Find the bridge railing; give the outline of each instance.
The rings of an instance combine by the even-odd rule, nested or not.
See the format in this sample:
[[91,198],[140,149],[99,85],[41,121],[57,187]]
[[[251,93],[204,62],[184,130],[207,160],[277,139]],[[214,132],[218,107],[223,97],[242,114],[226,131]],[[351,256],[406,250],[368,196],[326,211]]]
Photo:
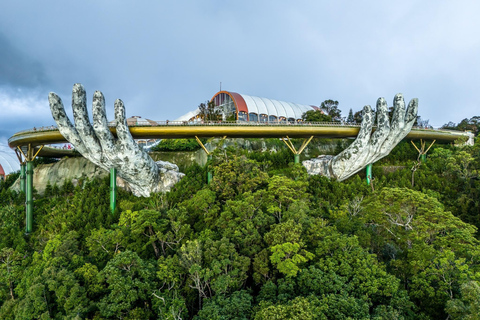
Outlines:
[[54,131],[58,129],[57,126],[52,125],[50,126],[35,127],[33,128],[27,129],[16,132],[15,136],[16,135],[26,133],[32,133],[40,131],[41,132],[50,131]]
[[[236,126],[240,125],[245,126],[287,126],[297,125],[331,126],[345,126],[360,127],[360,124],[351,123],[329,122],[269,122],[239,121],[241,120],[233,121],[197,121],[193,122],[183,121],[144,121],[140,120],[133,123],[132,122],[127,125],[132,126],[181,126],[185,125],[194,126],[207,126],[211,125],[228,126]],[[115,121],[109,122],[109,126],[115,126]]]
[[[237,120],[238,121],[199,121],[195,122],[181,121],[148,121],[140,120],[133,122],[129,121],[128,126],[131,127],[144,127],[167,126],[213,126],[211,125],[220,126],[239,126],[237,125],[246,126],[310,126],[329,127],[333,126],[344,127],[360,127],[361,125],[356,123],[336,122],[257,122],[249,121],[249,122]],[[50,126],[34,127],[34,128],[23,130],[16,133],[15,135],[38,132],[53,131],[57,130],[56,126],[52,125]],[[412,129],[434,131],[446,131],[454,133],[461,133],[463,132],[449,129],[436,128],[414,127]],[[115,127],[116,125],[115,121],[111,121],[108,125],[111,127]]]

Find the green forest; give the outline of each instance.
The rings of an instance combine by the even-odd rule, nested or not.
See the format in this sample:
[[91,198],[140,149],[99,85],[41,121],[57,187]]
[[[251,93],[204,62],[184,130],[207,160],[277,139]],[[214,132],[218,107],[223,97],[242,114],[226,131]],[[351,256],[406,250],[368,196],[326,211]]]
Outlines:
[[[302,164],[293,164],[293,155],[286,147],[278,152],[262,152],[230,147],[217,149],[206,166],[193,165],[185,170],[186,175],[169,193],[140,198],[119,190],[116,212],[109,211],[109,180],[81,181],[76,187],[70,182],[60,186],[51,181],[43,195],[36,194],[34,204],[34,232],[25,236],[25,195],[8,190],[14,176],[2,184],[0,194],[0,319],[253,319],[257,320],[278,319],[480,319],[480,246],[478,230],[480,226],[480,140],[473,146],[456,147],[452,145],[435,143],[424,162],[419,161],[418,153],[409,141],[402,142],[386,157],[373,165],[373,181],[368,185],[363,171],[342,183],[319,176],[308,176]],[[207,171],[213,172],[213,180],[207,185]]]

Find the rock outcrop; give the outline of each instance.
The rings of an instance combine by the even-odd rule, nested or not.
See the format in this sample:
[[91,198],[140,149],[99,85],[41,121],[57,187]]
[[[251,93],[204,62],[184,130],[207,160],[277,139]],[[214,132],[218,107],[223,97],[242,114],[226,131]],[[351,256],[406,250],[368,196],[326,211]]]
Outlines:
[[[102,178],[107,177],[109,173],[86,159],[81,157],[77,157],[73,158],[65,158],[55,163],[38,165],[34,170],[33,183],[34,187],[40,194],[44,193],[48,181],[52,185],[57,184],[60,188],[66,181],[71,180],[76,185],[80,179],[87,179]],[[18,179],[11,188],[12,190],[19,191],[20,189],[20,180]]]
[[[56,184],[60,187],[67,181],[71,180],[74,186],[78,185],[79,181],[92,180],[96,178],[103,178],[108,176],[109,172],[92,163],[92,162],[82,157],[65,158],[56,163],[39,165],[34,170],[34,175],[33,184],[35,189],[41,194],[43,194],[48,183],[52,185]],[[157,164],[163,174],[160,182],[162,190],[169,191],[171,187],[183,177],[183,173],[178,172],[178,167],[174,164],[164,161],[158,161]],[[131,192],[130,185],[121,178],[117,176],[117,186]],[[20,180],[18,179],[10,189],[20,191]]]

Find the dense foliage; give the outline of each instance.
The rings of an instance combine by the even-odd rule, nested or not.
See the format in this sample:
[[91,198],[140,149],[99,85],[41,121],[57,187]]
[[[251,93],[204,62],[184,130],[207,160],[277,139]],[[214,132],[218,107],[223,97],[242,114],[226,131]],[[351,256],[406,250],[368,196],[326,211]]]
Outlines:
[[[197,150],[201,148],[200,144],[194,139],[163,139],[160,143],[153,147],[152,147],[151,151],[192,151]],[[202,143],[205,143],[206,139],[201,139]]]
[[466,118],[461,121],[461,122],[457,124],[452,122],[448,122],[448,123],[443,125],[442,128],[447,129],[466,131],[470,131],[474,133],[476,135],[478,135],[479,131],[480,123],[480,118],[479,116],[475,116],[471,118],[470,119]]
[[[78,187],[68,183],[62,186],[50,185],[43,196],[36,195],[34,233],[24,235],[24,196],[3,188],[0,192],[0,319],[258,319],[477,319],[480,308],[480,253],[477,229],[480,225],[480,181],[477,176],[480,165],[480,145],[458,148],[437,144],[430,150],[428,160],[411,171],[417,160],[416,150],[407,143],[400,144],[389,157],[374,165],[374,179],[371,185],[365,184],[363,172],[342,183],[317,176],[309,177],[301,165],[293,165],[291,153],[249,152],[232,148],[218,149],[205,168],[195,165],[186,170],[186,176],[167,194],[156,194],[148,198],[138,198],[120,191],[117,211],[110,213],[108,180],[80,181]],[[206,184],[207,169],[213,171],[213,182]]]
[[309,110],[302,114],[302,119],[303,121],[312,122],[332,122],[332,118],[330,115],[326,114],[321,110]]

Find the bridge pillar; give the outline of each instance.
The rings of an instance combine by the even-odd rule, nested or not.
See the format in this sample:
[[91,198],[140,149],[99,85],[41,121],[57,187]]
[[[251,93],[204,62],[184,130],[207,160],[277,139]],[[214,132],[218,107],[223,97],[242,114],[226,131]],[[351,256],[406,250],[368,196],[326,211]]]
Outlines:
[[20,190],[25,193],[26,193],[26,166],[25,162],[22,162],[20,165]]
[[[197,142],[203,149],[206,152],[207,156],[207,183],[210,184],[213,178],[213,172],[211,171],[210,160],[212,159],[212,155],[211,154],[206,148],[202,142],[198,137],[199,136],[195,136],[195,138]],[[225,136],[224,135],[223,140],[227,137]]]
[[26,227],[25,232],[28,234],[32,232],[33,228],[33,165],[32,161],[27,161],[26,164]]
[[116,199],[117,187],[116,182],[117,172],[116,168],[111,168],[110,171],[110,205],[111,213],[115,213],[114,212],[116,208]]
[[[17,147],[15,150],[16,155],[20,163],[20,191],[23,191],[21,192],[26,193],[26,165],[24,160],[22,156],[22,155],[26,154],[20,149],[22,148]],[[25,148],[25,152],[27,152],[26,150]]]
[[368,185],[370,185],[373,175],[372,177],[372,164],[368,164],[366,167],[366,180]]
[[[210,164],[208,164],[207,173],[207,183],[210,184],[213,178],[213,172],[210,170],[212,169]],[[210,154],[208,154],[207,158],[208,160],[206,161],[210,162],[211,159],[212,161],[212,155]]]
[[419,160],[424,163],[425,161],[426,163],[426,155],[427,153],[436,141],[437,140],[433,140],[433,141],[427,149],[425,149],[426,145],[426,141],[423,141],[423,139],[420,139],[420,148],[417,147],[413,141],[411,141],[412,144],[418,152],[419,154],[417,161]]
[[285,138],[282,138],[282,140],[292,152],[294,155],[294,163],[296,164],[300,163],[300,155],[301,153],[310,142],[313,138],[313,136],[311,136],[308,140],[304,140],[298,152],[292,142],[288,136],[287,135],[285,140]]
[[[25,167],[26,163],[26,177],[24,187],[25,189],[26,201],[25,203],[26,207],[25,231],[27,235],[33,231],[33,161],[37,156],[43,147],[43,144],[35,154],[35,147],[30,144],[27,146],[23,146],[23,151],[20,147],[16,147],[19,151],[25,158],[25,162],[21,161],[21,165]],[[17,153],[20,161],[22,157]]]

